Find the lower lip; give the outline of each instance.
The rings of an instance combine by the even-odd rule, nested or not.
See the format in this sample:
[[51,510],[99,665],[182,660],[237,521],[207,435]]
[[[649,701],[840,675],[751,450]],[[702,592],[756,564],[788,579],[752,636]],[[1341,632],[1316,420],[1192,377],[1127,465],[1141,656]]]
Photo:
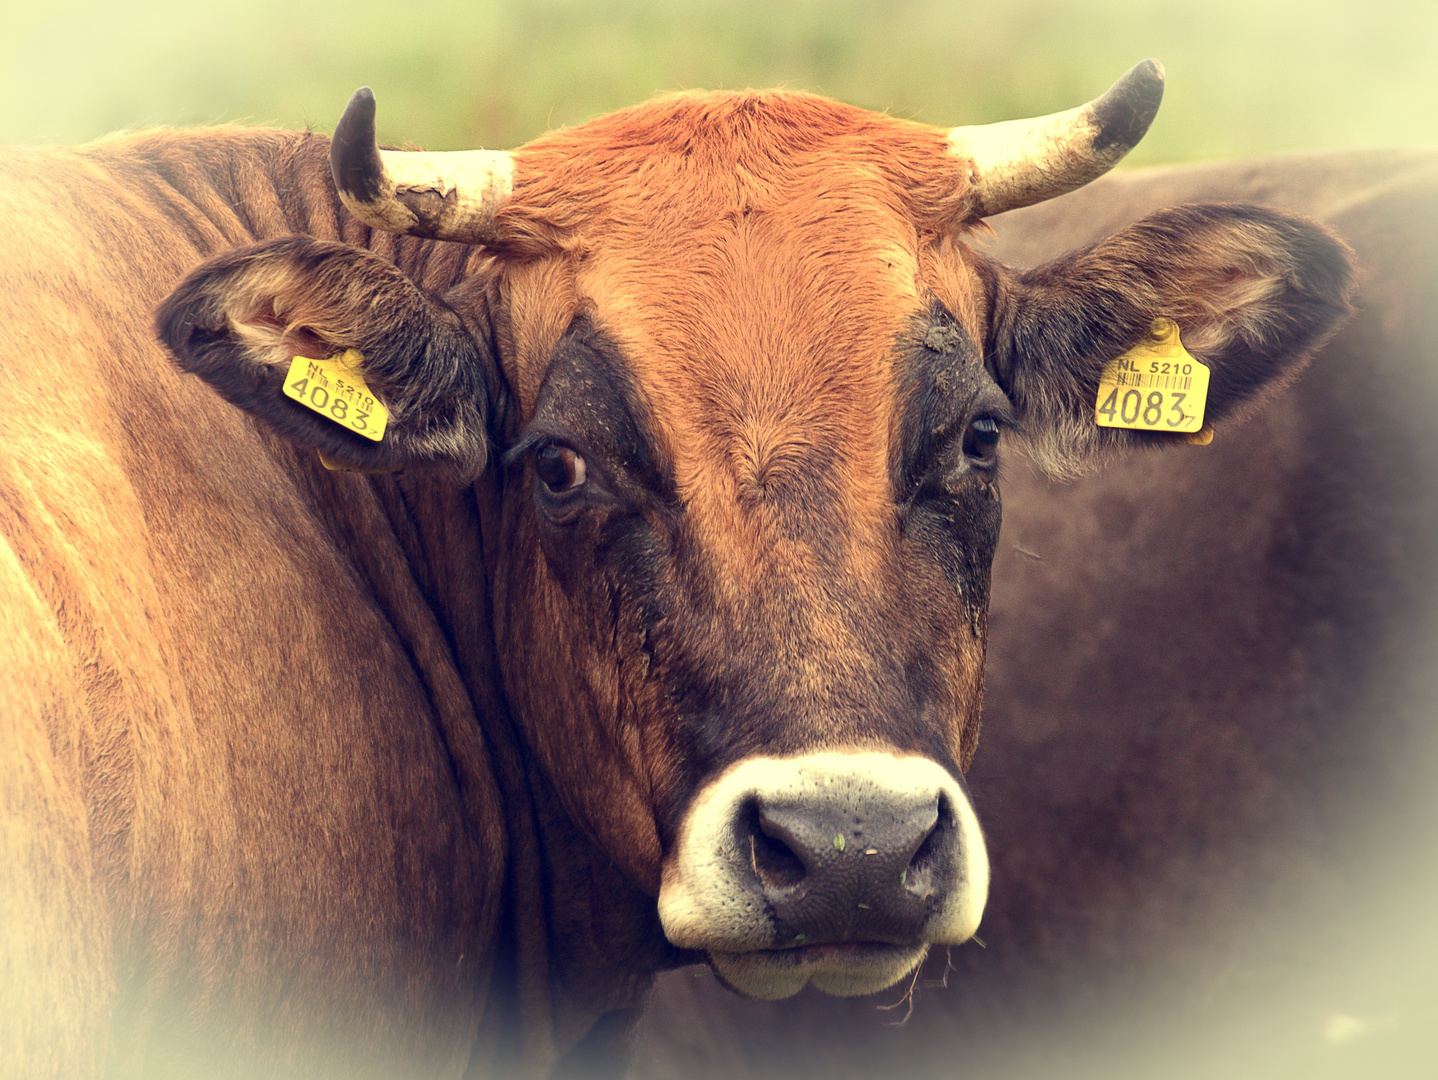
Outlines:
[[912,953],[914,947],[875,942],[842,942],[800,945],[778,950],[764,950],[759,953],[772,963],[793,967],[821,964],[854,967]]

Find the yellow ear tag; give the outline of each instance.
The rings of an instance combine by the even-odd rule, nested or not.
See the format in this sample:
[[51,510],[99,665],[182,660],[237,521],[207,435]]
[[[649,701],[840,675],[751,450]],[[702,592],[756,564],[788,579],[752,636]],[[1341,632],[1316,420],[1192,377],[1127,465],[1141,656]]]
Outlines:
[[1098,426],[1177,433],[1194,433],[1202,430],[1211,369],[1190,355],[1182,345],[1177,324],[1170,319],[1160,318],[1153,321],[1149,338],[1105,365],[1101,375],[1095,407],[1095,420]]
[[359,373],[363,358],[359,351],[351,349],[324,360],[296,356],[293,360],[283,386],[284,394],[338,424],[375,442],[382,439],[389,417],[388,410],[374,397]]

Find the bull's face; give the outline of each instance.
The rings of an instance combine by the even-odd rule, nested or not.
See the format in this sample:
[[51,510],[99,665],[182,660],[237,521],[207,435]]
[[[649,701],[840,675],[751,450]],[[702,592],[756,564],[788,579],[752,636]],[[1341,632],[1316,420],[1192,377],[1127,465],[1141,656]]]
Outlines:
[[[499,628],[513,702],[571,807],[638,880],[658,890],[663,927],[674,944],[708,951],[727,980],[755,996],[786,996],[812,978],[836,993],[880,989],[911,969],[929,942],[963,942],[976,928],[988,885],[983,843],[960,778],[977,738],[989,570],[999,529],[996,447],[1012,408],[979,356],[972,279],[957,248],[924,241],[878,177],[800,173],[798,179],[702,215],[683,203],[628,228],[620,246],[528,269],[523,287],[549,290],[524,310],[566,313],[556,341],[513,325],[511,342],[534,341],[533,351],[505,348],[524,423],[506,461]],[[663,191],[681,180],[649,177]]]
[[[514,155],[517,181],[488,168],[468,226],[436,225],[465,195],[433,200],[438,181],[401,200],[367,139],[336,132],[336,172],[347,201],[376,224],[484,242],[490,255],[443,301],[419,292],[388,264],[346,246],[294,239],[223,257],[195,273],[161,310],[162,333],[180,358],[236,401],[307,444],[355,465],[390,467],[428,458],[489,470],[501,498],[501,528],[492,562],[495,625],[507,698],[529,746],[570,814],[656,901],[665,933],[676,946],[706,951],[726,982],[755,997],[785,997],[808,983],[843,995],[880,990],[911,972],[932,944],[964,942],[978,927],[989,879],[982,837],[961,777],[977,745],[990,566],[999,534],[998,443],[1012,428],[1061,470],[1105,448],[1162,437],[1093,427],[1094,389],[1102,365],[1142,339],[1155,317],[1175,318],[1192,350],[1215,369],[1207,417],[1216,421],[1288,370],[1343,309],[1347,277],[1341,249],[1315,227],[1251,208],[1189,208],[1152,217],[1092,250],[1018,277],[976,255],[964,240],[982,214],[1055,192],[1053,159],[1030,176],[975,134],[946,133],[791,94],[678,97],[550,137]],[[293,353],[358,347],[372,388],[395,409],[388,445],[366,443],[294,406],[276,388]],[[1119,85],[1130,146],[1156,108],[1157,74],[1140,69]],[[1104,98],[1087,110],[1089,149],[1114,142]],[[372,104],[360,98],[359,134],[372,136]],[[1070,187],[1094,171],[1068,162]],[[998,162],[984,186],[983,152]],[[487,438],[504,451],[485,465]]]

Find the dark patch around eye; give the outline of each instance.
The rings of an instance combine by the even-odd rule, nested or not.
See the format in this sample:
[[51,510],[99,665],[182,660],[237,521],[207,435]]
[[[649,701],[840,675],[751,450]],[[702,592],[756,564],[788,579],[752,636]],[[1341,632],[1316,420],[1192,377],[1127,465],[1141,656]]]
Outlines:
[[[976,452],[969,455],[980,463],[993,461],[992,449],[984,449],[990,434],[986,426],[972,432],[970,410],[976,398],[986,390],[997,393],[973,342],[958,321],[937,302],[924,315],[917,317],[914,332],[901,346],[907,354],[903,366],[900,391],[903,402],[900,443],[894,489],[900,502],[912,496],[935,461],[962,438],[966,454],[971,444]],[[993,425],[994,442],[1006,420],[1001,416],[979,417]]]
[[[676,498],[672,475],[649,420],[648,409],[617,346],[589,318],[577,316],[556,347],[549,370],[537,400],[534,415],[521,439],[503,456],[506,468],[518,467],[526,455],[548,453],[546,447],[567,450],[580,460],[587,481],[596,481],[617,495],[641,498],[647,493],[667,502]],[[544,468],[557,478],[559,464],[548,462],[541,466],[536,455],[536,469]],[[566,446],[571,442],[583,451]]]

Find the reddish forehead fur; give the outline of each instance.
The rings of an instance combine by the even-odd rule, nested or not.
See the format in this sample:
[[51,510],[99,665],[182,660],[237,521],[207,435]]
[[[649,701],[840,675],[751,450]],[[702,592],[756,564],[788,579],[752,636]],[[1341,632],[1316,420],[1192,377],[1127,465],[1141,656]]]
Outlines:
[[[935,287],[940,294],[964,290],[921,281],[921,267],[969,218],[963,174],[945,148],[944,131],[807,95],[784,92],[677,94],[545,137],[519,151],[516,197],[500,217],[519,370],[511,372],[526,412],[531,408],[553,342],[576,310],[587,310],[624,350],[697,527],[722,532],[735,559],[748,559],[760,548],[779,561],[784,552],[774,544],[776,517],[802,512],[788,496],[813,489],[816,476],[850,505],[826,509],[856,533],[886,528],[892,505],[887,466],[895,424],[896,348]],[[852,557],[873,544],[844,545]]]
[[[949,229],[970,215],[969,195],[940,129],[894,118],[816,96],[783,91],[677,93],[537,139],[518,151],[519,188],[498,224],[511,250],[546,251],[597,220],[683,219],[686,212],[724,213],[749,204],[818,163],[866,164],[883,175],[920,228]],[[683,191],[646,189],[646,181],[663,177],[684,182]]]

